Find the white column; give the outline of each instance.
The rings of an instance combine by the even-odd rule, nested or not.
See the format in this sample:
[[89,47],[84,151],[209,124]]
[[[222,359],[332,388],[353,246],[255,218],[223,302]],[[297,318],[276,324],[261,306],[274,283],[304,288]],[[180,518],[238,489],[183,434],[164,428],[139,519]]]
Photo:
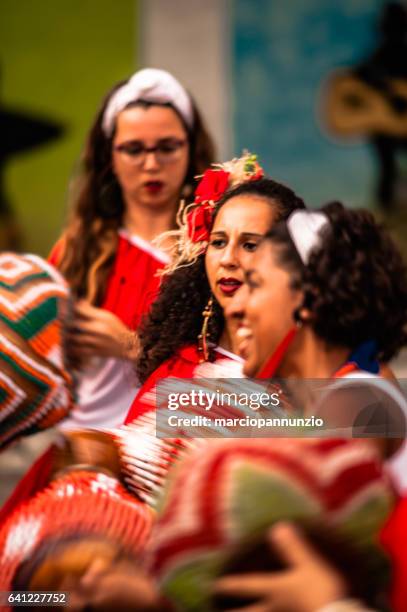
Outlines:
[[219,160],[224,160],[229,158],[233,149],[232,132],[231,80],[229,62],[231,56],[229,22],[231,3],[227,0],[141,0],[139,15],[139,53],[140,67],[152,67],[166,69],[175,75],[194,97],[209,129],[216,142]]

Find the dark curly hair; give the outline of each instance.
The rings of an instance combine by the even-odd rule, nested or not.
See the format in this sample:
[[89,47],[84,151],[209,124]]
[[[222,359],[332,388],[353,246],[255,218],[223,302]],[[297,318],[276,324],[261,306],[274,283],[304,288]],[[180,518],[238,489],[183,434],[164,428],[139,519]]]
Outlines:
[[304,266],[295,248],[285,223],[278,223],[267,233],[266,238],[279,246],[279,262],[293,273],[292,287],[304,290],[304,305],[312,310],[313,318],[311,323],[316,334],[332,346],[344,346],[354,349],[367,340],[376,340],[379,361],[388,362],[407,342],[406,324],[407,320],[407,269],[399,251],[383,226],[378,224],[370,212],[362,210],[348,210],[340,202],[332,202],[320,209],[330,218],[330,226],[323,229],[323,248],[316,249],[311,253],[308,265]]
[[[139,380],[143,383],[154,370],[184,346],[195,343],[202,327],[202,314],[210,295],[210,289],[205,270],[205,257],[202,253],[194,264],[176,270],[164,280],[158,297],[152,307],[148,318],[144,321],[139,330],[141,350],[136,369]],[[269,178],[263,178],[256,181],[243,183],[225,193],[219,202],[213,220],[222,206],[231,198],[241,195],[250,195],[267,200],[276,208],[278,220],[285,219],[295,210],[305,208],[304,202],[289,188]],[[223,311],[215,300],[213,316],[209,320],[209,333],[212,340],[217,343],[222,333],[224,325]],[[213,351],[210,357],[214,358]]]

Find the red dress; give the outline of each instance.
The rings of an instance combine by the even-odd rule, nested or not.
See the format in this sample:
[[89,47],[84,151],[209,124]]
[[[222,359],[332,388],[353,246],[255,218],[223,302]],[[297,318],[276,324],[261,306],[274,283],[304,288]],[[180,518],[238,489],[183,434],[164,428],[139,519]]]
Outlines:
[[[138,236],[131,236],[124,230],[120,230],[116,257],[108,281],[104,298],[101,307],[115,314],[129,327],[134,329],[139,325],[142,315],[147,312],[158,291],[160,279],[155,273],[170,261],[166,254]],[[48,259],[56,267],[60,261],[62,249],[62,242],[58,241]]]
[[204,441],[190,438],[159,437],[156,416],[156,387],[159,381],[168,377],[188,379],[197,378],[201,376],[211,378],[234,378],[242,376],[241,367],[242,360],[235,355],[219,347],[215,351],[215,362],[200,364],[200,356],[197,345],[190,345],[181,349],[157,368],[146,381],[135,398],[124,424],[119,430],[115,430],[119,446],[123,473],[128,487],[150,505],[155,506],[167,479],[168,472],[173,464],[187,448],[194,447]]
[[406,612],[407,608],[407,498],[403,497],[398,502],[381,533],[381,542],[386,551],[389,555],[392,563],[392,583],[391,598],[392,610],[395,612]]
[[101,307],[117,315],[130,329],[136,329],[140,323],[141,319],[148,311],[158,292],[160,279],[156,274],[169,260],[167,255],[144,240],[137,236],[130,236],[122,229],[119,233],[119,241],[117,255],[108,282],[104,299]]
[[[153,391],[158,381],[168,377],[187,378],[193,378],[197,376],[197,368],[199,368],[200,358],[197,345],[189,345],[181,349],[157,368],[150,376],[140,389],[132,404],[125,420],[125,424],[129,424],[147,412],[151,411],[154,407],[148,398]],[[219,365],[221,361],[228,361],[237,365],[235,374],[236,378],[242,376],[241,371],[241,366],[242,360],[235,355],[219,347],[215,348],[215,359],[214,366]]]

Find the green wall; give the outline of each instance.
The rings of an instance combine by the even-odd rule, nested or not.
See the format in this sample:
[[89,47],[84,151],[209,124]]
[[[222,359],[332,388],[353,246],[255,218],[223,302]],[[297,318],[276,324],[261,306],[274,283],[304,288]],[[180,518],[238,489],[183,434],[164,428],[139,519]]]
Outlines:
[[51,118],[67,125],[66,134],[59,140],[13,158],[6,167],[6,192],[18,216],[24,239],[24,249],[45,255],[60,232],[66,213],[68,183],[78,158],[88,129],[104,95],[115,82],[129,75],[136,66],[137,0],[0,0],[0,101],[3,106]]

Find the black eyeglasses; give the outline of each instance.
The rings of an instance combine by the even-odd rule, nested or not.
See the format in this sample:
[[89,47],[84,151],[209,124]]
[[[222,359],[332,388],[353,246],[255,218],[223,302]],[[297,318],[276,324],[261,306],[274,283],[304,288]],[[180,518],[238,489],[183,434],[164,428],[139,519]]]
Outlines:
[[182,150],[185,146],[187,141],[178,139],[163,139],[154,146],[152,147],[146,147],[142,141],[133,141],[114,146],[114,150],[127,156],[130,162],[138,166],[143,166],[149,153],[154,153],[156,160],[160,165],[172,163],[181,157]]

